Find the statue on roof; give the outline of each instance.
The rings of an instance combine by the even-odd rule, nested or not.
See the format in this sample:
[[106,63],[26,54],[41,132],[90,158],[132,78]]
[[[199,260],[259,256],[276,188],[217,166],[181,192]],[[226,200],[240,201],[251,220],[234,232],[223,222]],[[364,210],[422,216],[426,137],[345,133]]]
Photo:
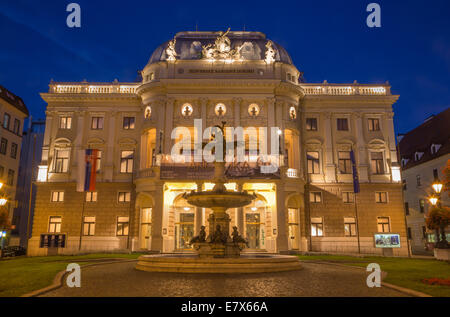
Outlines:
[[175,48],[176,40],[175,38],[170,41],[169,42],[165,51],[166,55],[166,60],[171,61],[175,61],[177,56],[177,54]]

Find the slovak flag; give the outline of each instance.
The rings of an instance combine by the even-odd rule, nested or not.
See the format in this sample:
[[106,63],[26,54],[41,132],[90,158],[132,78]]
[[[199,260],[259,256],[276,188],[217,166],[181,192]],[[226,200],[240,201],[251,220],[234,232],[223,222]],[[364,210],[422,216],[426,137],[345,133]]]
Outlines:
[[359,193],[360,191],[360,187],[358,174],[357,169],[354,152],[353,149],[350,152],[350,158],[352,166],[353,181],[354,193]]
[[85,169],[84,190],[85,191],[95,191],[96,179],[96,170],[98,154],[98,150],[96,149],[86,149],[85,152],[85,162],[86,164]]

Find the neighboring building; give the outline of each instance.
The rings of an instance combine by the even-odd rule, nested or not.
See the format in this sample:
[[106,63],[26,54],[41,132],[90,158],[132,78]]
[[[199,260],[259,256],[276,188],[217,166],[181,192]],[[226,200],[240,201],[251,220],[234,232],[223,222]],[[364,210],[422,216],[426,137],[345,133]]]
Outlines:
[[[0,130],[0,180],[3,184],[1,191],[6,197],[8,201],[6,205],[0,208],[6,208],[9,213],[10,220],[13,224],[13,211],[16,206],[17,201],[15,200],[20,156],[21,155],[22,131],[24,119],[29,115],[28,111],[22,99],[11,92],[2,86],[0,86],[0,118],[2,127]],[[18,239],[10,239],[11,237],[8,232],[9,245],[18,245]]]
[[[14,224],[16,228],[11,234],[20,236],[20,246],[27,247],[28,240],[31,236],[32,221],[34,212],[34,207],[36,195],[36,184],[33,184],[36,180],[38,168],[42,154],[42,146],[45,127],[45,120],[32,121],[30,116],[30,121],[27,130],[23,132],[22,145],[23,149],[20,158],[19,174],[17,184],[17,194],[16,192],[17,207],[14,213]],[[30,220],[28,219],[30,215]]]
[[[50,83],[49,92],[40,94],[48,104],[42,159],[39,172],[32,238],[29,242],[29,255],[115,250],[132,250],[162,252],[182,251],[190,248],[188,242],[206,222],[210,211],[188,205],[181,195],[187,191],[212,188],[213,165],[204,163],[174,163],[171,151],[175,141],[171,137],[174,127],[187,127],[192,136],[182,141],[188,144],[194,143],[194,119],[198,119],[204,129],[225,122],[228,127],[243,127],[247,133],[245,153],[249,162],[243,166],[233,164],[227,168],[228,188],[254,192],[258,197],[250,206],[228,210],[232,223],[248,239],[251,250],[278,253],[307,251],[358,252],[358,234],[361,253],[407,255],[406,232],[399,167],[397,163],[392,105],[399,97],[390,93],[390,85],[304,83],[301,74],[283,47],[269,40],[261,32],[180,32],[175,37],[176,41],[169,41],[156,49],[142,72],[142,82],[132,83]],[[260,155],[249,153],[249,138],[264,139],[264,133],[250,127],[264,127],[280,129],[281,135],[267,141],[268,148],[280,141],[283,157],[269,155],[269,159],[283,161],[283,166],[272,174],[261,173],[258,166]],[[86,149],[99,149],[96,192],[77,192],[83,181]],[[374,234],[380,232],[400,234],[402,247],[385,252],[375,247]],[[362,191],[356,195],[357,209],[353,192],[350,153],[354,148]],[[182,154],[185,159],[193,157],[190,152]]]
[[[434,232],[427,233],[425,222],[425,217],[431,206],[428,199],[433,192],[431,185],[437,177],[444,182],[443,169],[450,158],[450,108],[434,116],[426,119],[424,123],[406,134],[400,136],[399,147],[399,153],[402,169],[402,175],[404,190],[404,200],[408,229],[408,233],[411,245],[412,253],[419,254],[429,251],[431,243],[434,242]],[[442,201],[442,205],[449,206],[450,202],[449,196],[445,193],[441,195]]]

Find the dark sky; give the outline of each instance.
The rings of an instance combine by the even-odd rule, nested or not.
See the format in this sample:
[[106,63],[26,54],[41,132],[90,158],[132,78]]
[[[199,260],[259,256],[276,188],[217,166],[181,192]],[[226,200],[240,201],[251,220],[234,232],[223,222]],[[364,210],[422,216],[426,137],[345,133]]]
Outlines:
[[[45,104],[38,94],[47,91],[50,79],[57,81],[79,81],[86,79],[91,82],[134,81],[138,71],[144,67],[154,49],[179,31],[195,30],[196,22],[199,30],[224,30],[229,27],[234,30],[260,31],[286,48],[298,69],[304,72],[307,82],[351,83],[355,80],[361,83],[382,83],[388,80],[392,86],[392,93],[401,95],[399,101],[394,105],[396,133],[406,132],[418,125],[429,115],[439,113],[450,106],[450,0],[406,1],[395,0],[383,1],[346,0],[314,1],[250,1],[246,0],[234,1],[144,1],[130,0],[124,1],[72,0],[81,6],[81,29],[71,29],[66,26],[66,6],[73,1],[58,0],[46,1],[0,0],[0,84],[22,97],[34,118],[44,118]],[[371,1],[381,4],[381,28],[367,28],[366,23],[366,7]]]

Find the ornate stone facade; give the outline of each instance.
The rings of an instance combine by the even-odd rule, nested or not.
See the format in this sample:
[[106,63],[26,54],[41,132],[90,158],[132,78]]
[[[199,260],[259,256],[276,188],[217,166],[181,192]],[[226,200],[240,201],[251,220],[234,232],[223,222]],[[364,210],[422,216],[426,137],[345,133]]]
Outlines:
[[[246,190],[257,195],[257,199],[247,207],[228,210],[232,224],[248,240],[250,250],[279,253],[309,251],[358,252],[357,237],[348,220],[355,216],[355,203],[343,201],[342,192],[352,191],[352,175],[348,174],[346,156],[352,148],[355,152],[362,190],[357,196],[360,244],[361,252],[382,254],[381,250],[374,247],[374,235],[378,230],[378,217],[389,218],[389,231],[401,235],[401,248],[394,249],[394,255],[406,254],[405,227],[400,184],[396,176],[396,157],[391,105],[399,98],[390,94],[390,85],[304,83],[300,72],[284,49],[258,32],[180,32],[170,44],[165,43],[155,50],[142,72],[142,83],[51,83],[49,92],[41,95],[48,104],[41,172],[43,182],[38,185],[35,218],[29,254],[67,253],[110,250],[146,250],[156,252],[189,251],[189,242],[206,223],[210,210],[189,206],[181,196],[186,191],[213,188],[211,167],[205,163],[174,163],[170,150],[178,140],[171,137],[175,127],[188,127],[194,144],[194,122],[201,122],[203,129],[226,122],[226,126],[244,128],[249,138],[261,139],[265,136],[248,128],[277,128],[280,132],[279,139],[281,154],[277,173],[263,174],[258,172],[258,156],[246,151],[248,164],[232,166],[226,186],[230,190]],[[80,153],[87,148],[102,150],[97,177],[96,202],[86,202],[84,198],[93,195],[75,191],[82,172],[84,158]],[[43,235],[57,227],[66,240],[66,247],[54,248],[41,247]],[[203,58],[205,48],[214,48],[222,54],[239,51],[239,58]],[[60,121],[65,117],[71,117],[71,129],[61,129]],[[52,201],[53,192],[64,192],[64,202]],[[390,199],[379,203],[375,202],[380,191]],[[311,194],[321,197],[320,202],[311,202]],[[319,232],[318,217],[323,223]],[[60,221],[60,226],[54,225],[51,221]],[[266,148],[271,149],[270,137]],[[59,154],[69,155],[67,160]],[[352,234],[346,236],[349,227]]]

